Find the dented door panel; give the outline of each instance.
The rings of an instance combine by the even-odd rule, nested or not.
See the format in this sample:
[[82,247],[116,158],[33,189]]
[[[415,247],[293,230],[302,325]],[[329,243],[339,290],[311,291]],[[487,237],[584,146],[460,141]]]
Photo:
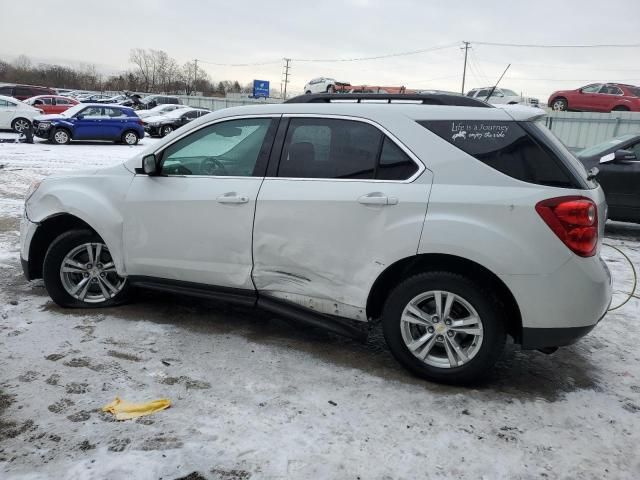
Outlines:
[[[416,254],[426,211],[431,183],[431,172],[425,171],[414,183],[343,180],[265,178],[259,194],[254,227],[254,260],[253,279],[256,287],[261,293],[290,301],[319,312],[363,321],[367,320],[365,309],[370,288],[380,273],[397,260]],[[361,203],[360,198],[366,196],[385,196],[393,200],[387,203]]]

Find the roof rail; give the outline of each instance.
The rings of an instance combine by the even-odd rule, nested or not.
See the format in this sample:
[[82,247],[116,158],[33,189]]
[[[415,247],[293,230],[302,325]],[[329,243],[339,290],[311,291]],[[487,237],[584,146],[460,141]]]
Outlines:
[[335,94],[322,93],[318,94],[307,94],[294,97],[285,101],[284,103],[361,103],[390,103],[410,104],[415,103],[426,105],[436,105],[461,106],[487,108],[494,108],[493,106],[483,101],[473,98],[460,95],[450,94],[389,94],[341,93]]

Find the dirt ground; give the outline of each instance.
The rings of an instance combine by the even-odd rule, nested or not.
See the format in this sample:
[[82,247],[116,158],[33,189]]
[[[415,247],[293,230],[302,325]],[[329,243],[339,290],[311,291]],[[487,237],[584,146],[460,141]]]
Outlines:
[[[376,328],[365,345],[251,311],[163,294],[139,293],[131,304],[119,308],[96,310],[63,310],[51,302],[41,281],[25,282],[19,266],[18,226],[23,194],[31,179],[94,162],[91,166],[112,165],[133,154],[129,147],[106,145],[0,145],[0,237],[0,477],[10,479],[177,479],[390,478],[531,479],[640,479],[640,348],[640,301],[636,298],[610,314],[590,335],[550,356],[509,345],[493,374],[486,382],[467,388],[447,387],[415,379],[393,360]],[[99,410],[117,396],[134,402],[166,397],[174,403],[170,409],[136,420],[118,422]],[[640,226],[612,222],[608,227],[606,241],[624,250],[640,266]],[[619,292],[629,292],[633,281],[628,265],[614,249],[602,247]],[[625,299],[618,292],[614,305]]]

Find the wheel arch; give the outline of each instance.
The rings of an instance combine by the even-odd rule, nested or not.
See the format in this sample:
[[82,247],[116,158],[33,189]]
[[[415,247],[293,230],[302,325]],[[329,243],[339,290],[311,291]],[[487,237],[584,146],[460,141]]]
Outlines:
[[501,279],[487,268],[474,261],[454,255],[437,253],[420,254],[402,259],[387,267],[376,279],[369,293],[366,308],[367,318],[375,319],[380,317],[387,297],[391,290],[404,279],[415,274],[432,271],[448,271],[466,276],[495,292],[505,308],[507,323],[507,333],[513,337],[515,342],[520,343],[522,336],[522,319],[520,310],[514,296]]

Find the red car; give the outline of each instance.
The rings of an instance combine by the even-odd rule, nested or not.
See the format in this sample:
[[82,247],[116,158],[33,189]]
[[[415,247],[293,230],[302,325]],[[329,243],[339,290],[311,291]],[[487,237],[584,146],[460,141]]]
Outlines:
[[548,101],[548,105],[552,110],[563,111],[569,110],[582,111],[604,112],[617,111],[640,111],[640,87],[630,85],[613,83],[595,83],[575,90],[557,91],[552,94]]
[[79,103],[77,100],[71,98],[51,95],[38,95],[23,101],[28,104],[44,111],[44,114],[58,114]]

